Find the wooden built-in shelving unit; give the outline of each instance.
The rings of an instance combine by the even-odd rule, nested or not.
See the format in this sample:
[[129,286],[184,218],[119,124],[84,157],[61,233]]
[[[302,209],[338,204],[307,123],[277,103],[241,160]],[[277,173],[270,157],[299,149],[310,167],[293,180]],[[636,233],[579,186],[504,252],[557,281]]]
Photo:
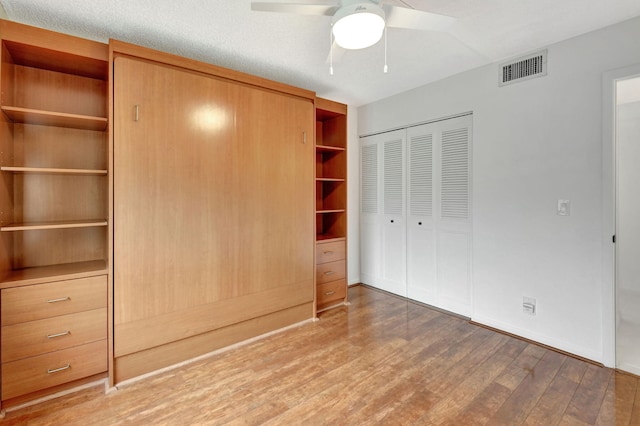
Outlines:
[[[109,273],[109,218],[108,71],[108,46],[6,21],[0,21],[0,176],[4,184],[0,186],[0,294],[1,351],[1,408],[12,405],[75,385],[89,377],[105,376],[107,368],[107,284]],[[85,336],[79,341],[77,337],[42,340],[35,331],[43,321],[52,325],[45,335],[59,333],[61,327],[73,336]],[[87,334],[81,330],[88,322],[97,326],[98,332]],[[69,301],[56,304],[57,300]]]
[[347,161],[346,142],[347,110],[346,105],[317,98],[316,103],[316,269],[316,309],[320,311],[346,303],[346,246],[347,228],[346,224],[347,204]]

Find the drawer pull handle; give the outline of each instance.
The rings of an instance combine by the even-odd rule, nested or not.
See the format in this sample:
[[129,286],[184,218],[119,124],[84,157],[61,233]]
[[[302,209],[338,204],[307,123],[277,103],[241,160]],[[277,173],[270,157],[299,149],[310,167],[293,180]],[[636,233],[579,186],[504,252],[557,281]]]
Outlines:
[[56,299],[47,300],[47,303],[53,303],[66,301],[70,301],[71,299],[71,298],[67,296],[67,297],[60,298]]
[[324,275],[331,275],[335,273],[334,271],[328,271],[324,272]]
[[331,291],[323,293],[327,296],[331,296],[331,295],[335,294],[335,291]]
[[335,253],[332,251],[324,251],[323,254],[325,255],[329,255]]
[[51,374],[69,369],[71,368],[70,364],[66,364],[68,365],[58,368],[52,369],[48,369],[47,372],[49,374]]
[[55,337],[60,337],[71,334],[70,331],[64,331],[64,332],[48,335],[47,336],[48,339],[57,338]]

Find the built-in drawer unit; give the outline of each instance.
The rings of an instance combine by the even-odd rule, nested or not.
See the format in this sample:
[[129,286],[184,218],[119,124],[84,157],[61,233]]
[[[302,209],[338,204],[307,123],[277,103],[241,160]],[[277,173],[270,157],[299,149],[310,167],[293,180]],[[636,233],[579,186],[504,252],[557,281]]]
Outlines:
[[318,284],[316,288],[316,301],[319,306],[325,305],[331,302],[346,298],[346,289],[347,287],[345,279],[342,279],[322,284]]
[[96,276],[2,289],[0,297],[1,310],[0,317],[2,341],[0,347],[2,366],[2,401],[104,372],[107,368],[107,276]]
[[96,374],[107,370],[107,341],[104,339],[96,342],[49,353],[2,364],[2,393],[3,399],[8,399]]
[[107,279],[105,275],[85,278],[61,281],[35,285],[3,289],[1,300],[1,325],[3,326],[89,310],[106,307],[107,297]]
[[318,311],[338,305],[341,302],[346,302],[347,287],[346,278],[346,241],[343,239],[340,240],[317,242],[316,249],[316,306]]
[[339,260],[339,261],[324,263],[325,264],[316,265],[316,283],[320,284],[345,278],[346,269],[346,265],[345,260]]
[[316,264],[321,264],[338,260],[342,260],[346,258],[345,247],[346,246],[345,241],[339,241],[335,242],[321,243],[317,244],[316,255]]
[[8,362],[29,357],[105,339],[107,335],[107,308],[102,308],[94,310],[81,312],[6,326],[2,328],[2,362]]

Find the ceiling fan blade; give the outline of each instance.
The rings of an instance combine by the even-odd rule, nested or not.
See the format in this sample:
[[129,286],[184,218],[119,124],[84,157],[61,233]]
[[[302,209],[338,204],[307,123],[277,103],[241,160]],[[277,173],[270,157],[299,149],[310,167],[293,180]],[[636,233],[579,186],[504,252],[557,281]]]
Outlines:
[[383,6],[386,16],[386,25],[390,27],[405,28],[430,31],[442,31],[447,29],[450,25],[454,23],[456,19],[451,17],[419,10],[385,4]]
[[266,2],[251,2],[251,10],[256,11],[276,12],[309,15],[318,15],[331,16],[336,12],[339,7],[338,5],[316,4],[286,3]]

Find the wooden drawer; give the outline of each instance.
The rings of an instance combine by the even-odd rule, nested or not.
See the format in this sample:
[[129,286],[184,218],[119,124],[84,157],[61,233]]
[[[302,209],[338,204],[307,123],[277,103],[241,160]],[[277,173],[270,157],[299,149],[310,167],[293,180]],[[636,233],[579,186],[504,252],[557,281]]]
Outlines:
[[345,260],[341,260],[322,264],[316,266],[316,284],[319,284],[331,281],[333,281],[345,278],[346,274],[346,264]]
[[316,290],[316,303],[318,306],[342,299],[346,298],[346,292],[347,286],[346,279],[340,279],[340,280],[328,282],[323,284],[317,285]]
[[321,264],[345,259],[346,251],[346,245],[345,241],[338,241],[336,242],[318,243],[316,247],[316,264]]
[[107,307],[107,276],[101,276],[91,277],[29,286],[4,289],[1,294],[1,325],[4,326],[78,312]]
[[44,389],[103,372],[107,370],[107,339],[42,355],[2,364],[2,399],[5,400],[39,390]]
[[107,308],[94,310],[60,316],[2,327],[2,362],[8,362],[80,345],[107,338]]

